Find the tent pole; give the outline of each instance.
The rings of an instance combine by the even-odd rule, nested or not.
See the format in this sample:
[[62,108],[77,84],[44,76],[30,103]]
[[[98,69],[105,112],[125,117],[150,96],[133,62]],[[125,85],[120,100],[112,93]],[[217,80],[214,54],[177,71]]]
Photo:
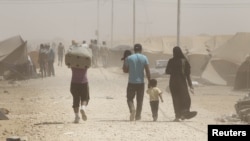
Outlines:
[[136,22],[136,10],[135,12],[136,8],[136,5],[135,0],[133,0],[133,45],[132,45],[133,47],[135,43],[136,33],[136,26],[135,28],[136,24],[135,25]]
[[100,6],[100,2],[101,1],[97,0],[97,29],[96,33],[97,37],[97,46],[99,43],[99,16]]
[[178,0],[177,9],[177,46],[181,45],[180,44],[180,4],[181,0]]
[[110,1],[112,2],[111,5],[112,9],[111,7],[111,40],[110,47],[113,48],[113,31],[114,17],[114,0]]

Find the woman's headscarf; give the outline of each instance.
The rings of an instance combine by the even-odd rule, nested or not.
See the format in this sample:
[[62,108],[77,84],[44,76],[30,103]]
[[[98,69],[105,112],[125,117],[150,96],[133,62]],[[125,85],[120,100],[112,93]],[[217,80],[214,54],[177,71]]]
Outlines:
[[186,59],[186,58],[183,53],[180,47],[179,46],[175,46],[173,49],[173,58],[176,59]]

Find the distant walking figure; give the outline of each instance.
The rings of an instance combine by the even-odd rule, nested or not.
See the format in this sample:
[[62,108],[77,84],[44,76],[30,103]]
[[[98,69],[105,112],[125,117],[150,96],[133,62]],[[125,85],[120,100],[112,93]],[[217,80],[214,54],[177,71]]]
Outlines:
[[63,61],[63,57],[65,53],[65,50],[64,45],[60,42],[58,46],[58,66],[62,66]]
[[38,61],[40,68],[41,76],[42,78],[46,77],[47,71],[46,70],[46,66],[47,58],[46,49],[44,44],[40,44],[39,54]]
[[[141,114],[143,101],[144,95],[145,86],[144,81],[144,70],[145,70],[148,81],[150,80],[150,76],[149,63],[147,58],[145,55],[141,54],[142,50],[142,48],[141,44],[135,44],[134,47],[134,54],[130,55],[126,58],[124,58],[125,60],[123,66],[123,70],[125,73],[129,73],[128,83],[127,88],[127,102],[130,112],[130,121],[136,120],[140,120],[141,118]],[[135,110],[133,100],[135,97],[136,96],[137,105]]]
[[105,40],[104,42],[103,40],[102,45],[100,48],[100,53],[101,59],[103,66],[103,67],[107,67],[108,66],[108,62],[109,50],[107,46]]
[[55,58],[55,54],[53,48],[51,48],[49,49],[48,58],[48,76],[55,76],[54,62]]
[[173,58],[171,58],[168,62],[165,73],[170,75],[169,85],[171,94],[172,96],[173,103],[175,115],[175,120],[173,121],[180,121],[180,119],[184,120],[185,119],[189,119],[195,116],[196,116],[197,112],[196,111],[190,112],[191,100],[188,89],[188,85],[190,88],[191,92],[193,92],[193,88],[192,83],[190,76],[190,65],[188,61],[182,52],[180,47],[177,46],[173,48]]
[[89,46],[92,51],[93,54],[92,59],[92,66],[94,67],[98,67],[98,63],[99,53],[99,49],[97,40],[91,40],[90,46]]

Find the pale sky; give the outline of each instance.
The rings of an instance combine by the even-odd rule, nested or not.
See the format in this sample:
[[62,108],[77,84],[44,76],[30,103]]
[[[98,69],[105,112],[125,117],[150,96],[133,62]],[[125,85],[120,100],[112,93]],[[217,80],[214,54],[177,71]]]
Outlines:
[[[96,38],[95,31],[97,28],[97,8],[97,0],[0,0],[0,16],[1,20],[0,27],[0,40],[17,35],[21,35],[25,40],[62,38],[68,40],[74,39],[77,40],[88,40]],[[234,34],[237,32],[250,32],[250,20],[249,16],[250,10],[250,0],[181,0],[181,35],[194,35],[206,33],[211,35],[220,34]],[[177,11],[177,0],[136,0],[136,37],[147,37],[167,35],[176,35]],[[133,0],[114,0],[114,25],[113,30],[114,40],[125,38],[132,38],[133,32]],[[111,0],[99,0],[99,30],[100,40],[110,40],[111,30]]]

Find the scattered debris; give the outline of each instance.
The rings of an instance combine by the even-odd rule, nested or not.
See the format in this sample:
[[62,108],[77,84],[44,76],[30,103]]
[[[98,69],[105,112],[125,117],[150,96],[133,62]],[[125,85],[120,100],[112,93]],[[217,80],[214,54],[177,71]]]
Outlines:
[[75,133],[73,132],[67,132],[63,134],[67,135],[71,135]]
[[11,81],[8,81],[8,84],[15,87],[21,86],[21,83],[17,81],[13,80],[9,80]]
[[246,122],[249,123],[250,123],[250,92],[249,94],[245,96],[241,99],[239,99],[239,101],[235,104],[235,108],[236,112],[241,120]]
[[17,136],[11,136],[13,137],[9,137],[5,140],[8,141],[21,141],[21,138]]
[[62,122],[44,122],[35,124],[33,125],[42,125],[55,124],[65,124]]
[[106,99],[115,99],[113,97],[107,96],[106,95]]
[[224,115],[220,117],[215,119],[217,122],[230,123],[241,122],[241,120],[238,115],[234,114],[230,115]]
[[1,110],[0,113],[0,120],[9,120],[9,119]]
[[22,137],[17,136],[14,136],[6,138],[6,141],[28,141],[28,138],[26,136]]
[[9,114],[9,110],[5,108],[0,108],[0,112],[2,112],[4,114]]

